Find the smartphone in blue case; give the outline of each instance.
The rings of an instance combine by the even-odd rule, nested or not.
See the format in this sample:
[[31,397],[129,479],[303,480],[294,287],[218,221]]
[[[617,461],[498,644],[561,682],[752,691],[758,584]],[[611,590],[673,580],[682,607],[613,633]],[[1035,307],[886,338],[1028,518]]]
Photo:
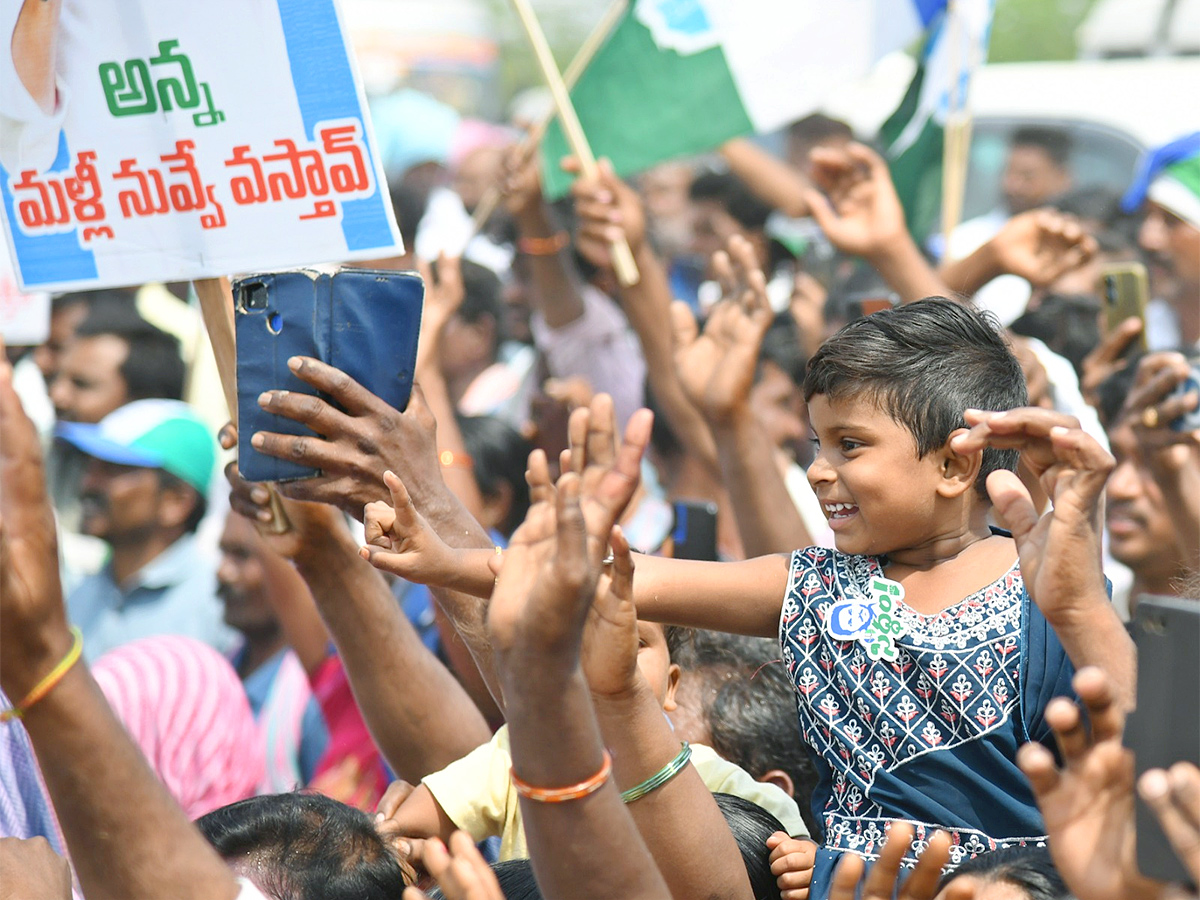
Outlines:
[[233,282],[237,352],[238,454],[240,475],[248,481],[285,481],[317,476],[319,470],[259,453],[249,442],[257,431],[312,437],[315,433],[299,422],[263,411],[257,397],[266,390],[285,390],[323,396],[292,373],[286,362],[293,356],[311,356],[343,371],[361,385],[399,411],[406,408],[412,388],[425,286],[417,273],[388,270],[307,268],[244,276]]

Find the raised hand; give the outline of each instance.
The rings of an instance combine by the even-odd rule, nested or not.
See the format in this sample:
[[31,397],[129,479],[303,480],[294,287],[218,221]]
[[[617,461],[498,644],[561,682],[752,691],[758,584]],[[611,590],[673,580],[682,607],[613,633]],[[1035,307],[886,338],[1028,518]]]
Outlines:
[[437,261],[436,270],[425,261],[418,261],[417,266],[425,286],[425,297],[421,320],[421,331],[415,368],[418,378],[430,366],[440,362],[440,347],[445,328],[460,307],[465,296],[460,259],[442,254]]
[[611,569],[599,578],[583,639],[582,666],[585,678],[593,695],[614,696],[629,696],[641,677],[637,665],[639,645],[636,610],[634,606],[632,590],[634,567],[628,542],[619,526],[614,526],[609,539],[613,557]]
[[310,357],[294,357],[287,363],[296,376],[333,400],[338,406],[315,396],[285,391],[267,391],[258,401],[266,411],[298,421],[315,431],[319,437],[301,437],[261,431],[252,436],[252,445],[262,453],[321,469],[321,476],[277,484],[279,492],[294,499],[328,503],[361,520],[366,503],[389,496],[381,474],[387,469],[403,473],[410,492],[444,490],[436,446],[436,424],[417,385],[406,410],[402,412],[385,403],[341,371]]
[[566,157],[562,163],[564,170],[578,174],[571,188],[578,224],[575,240],[577,249],[590,262],[599,267],[608,268],[612,266],[611,245],[623,237],[635,254],[644,246],[646,231],[645,209],[638,194],[618,177],[607,159],[598,160],[598,174],[593,179],[582,175],[582,168],[575,157]]
[[1191,377],[1191,368],[1184,355],[1174,352],[1157,352],[1146,355],[1139,360],[1134,382],[1121,411],[1121,419],[1131,425],[1148,460],[1169,468],[1179,468],[1187,464],[1189,456],[1200,444],[1200,429],[1177,431],[1171,426],[1174,421],[1195,410],[1200,402],[1200,396],[1195,388],[1175,396],[1174,391]]
[[523,524],[514,533],[504,557],[488,609],[487,628],[502,677],[524,677],[526,673],[506,670],[515,652],[525,661],[536,660],[550,670],[569,675],[578,665],[583,628],[599,576],[601,559],[598,552],[590,552],[586,525],[580,503],[580,478],[573,472],[567,472],[557,483],[555,507],[543,502],[531,507]]
[[[831,883],[828,900],[890,900],[931,900],[935,897],[942,869],[949,860],[950,838],[943,832],[935,833],[898,892],[896,887],[902,861],[910,846],[914,836],[913,825],[902,821],[893,821],[890,826],[886,840],[879,857],[863,881],[863,871],[865,867],[862,858],[852,853],[845,853],[839,862]],[[950,893],[952,887],[938,900],[965,900],[974,894]]]
[[876,153],[862,144],[852,143],[843,148],[819,147],[810,153],[813,180],[825,193],[809,188],[803,193],[814,218],[834,246],[843,253],[868,257],[885,249],[894,241],[907,239],[904,214],[885,161]]
[[3,341],[0,341],[0,530],[0,616],[5,626],[0,631],[0,683],[12,702],[19,702],[66,654],[73,642],[67,624],[59,572],[55,522],[47,491],[40,443],[35,427],[23,409],[12,384],[12,368],[5,359]]
[[540,178],[538,144],[513,144],[504,152],[502,194],[507,211],[517,220],[541,213],[544,205]]
[[1023,461],[1052,501],[1053,507],[1040,517],[1028,491],[1014,472],[996,471],[988,477],[987,486],[997,512],[1011,530],[1016,542],[1026,588],[1053,625],[1057,613],[1072,613],[1074,604],[1084,598],[1105,597],[1101,558],[1102,509],[1101,501],[1104,485],[1115,464],[1111,455],[1070,416],[1049,410],[1029,407],[1000,412],[966,410],[966,421],[972,428],[953,437],[950,444],[957,453],[967,454],[989,447],[1020,449]]
[[366,505],[363,514],[365,543],[359,554],[377,568],[410,581],[425,584],[446,584],[454,578],[457,561],[455,551],[445,544],[434,530],[415,508],[403,482],[391,471],[384,472],[384,481],[391,495],[391,503],[376,500]]
[[727,250],[713,254],[712,267],[722,288],[722,300],[712,309],[702,334],[698,332],[696,323],[686,304],[674,302],[671,309],[675,338],[675,363],[677,375],[686,394],[712,424],[727,424],[747,410],[760,348],[773,317],[766,294],[766,281],[749,241],[735,235],[728,243]]
[[1096,668],[1077,671],[1072,684],[1087,711],[1090,733],[1078,706],[1064,698],[1055,699],[1046,707],[1045,718],[1053,729],[1063,761],[1062,768],[1056,767],[1052,754],[1039,743],[1026,744],[1018,752],[1017,762],[1029,780],[1046,825],[1052,860],[1074,894],[1088,900],[1140,900],[1157,897],[1162,886],[1142,876],[1136,869],[1133,796],[1134,766],[1132,754],[1120,743],[1126,719],[1113,684]]
[[1200,768],[1189,762],[1178,762],[1167,771],[1152,769],[1144,773],[1137,785],[1139,794],[1154,811],[1167,838],[1187,869],[1193,882],[1200,882]]
[[[451,836],[448,849],[437,838],[423,842],[420,854],[420,861],[439,886],[446,900],[504,900],[504,896],[494,874],[482,857],[469,836],[464,831],[457,831]],[[428,895],[413,886],[404,891],[403,900],[429,900]]]
[[1095,255],[1097,248],[1096,240],[1072,216],[1048,208],[1033,210],[1010,218],[989,243],[997,274],[1007,273],[1020,276],[1036,286],[1048,285],[1066,273],[1086,263]]
[[1102,341],[1083,359],[1080,383],[1081,392],[1088,403],[1094,407],[1098,406],[1098,390],[1101,384],[1113,374],[1126,366],[1127,362],[1124,357],[1129,348],[1144,330],[1144,324],[1140,318],[1132,317],[1123,321],[1114,329],[1103,337]]

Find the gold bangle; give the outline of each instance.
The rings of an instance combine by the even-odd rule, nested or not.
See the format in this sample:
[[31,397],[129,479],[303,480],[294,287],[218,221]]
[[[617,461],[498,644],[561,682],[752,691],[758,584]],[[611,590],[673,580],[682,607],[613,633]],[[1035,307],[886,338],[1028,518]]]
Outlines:
[[43,679],[38,682],[19,703],[0,712],[0,723],[6,723],[21,717],[33,706],[47,695],[62,679],[70,669],[81,657],[83,642],[82,634],[78,628],[73,626],[71,629],[74,639],[71,647],[66,654]]

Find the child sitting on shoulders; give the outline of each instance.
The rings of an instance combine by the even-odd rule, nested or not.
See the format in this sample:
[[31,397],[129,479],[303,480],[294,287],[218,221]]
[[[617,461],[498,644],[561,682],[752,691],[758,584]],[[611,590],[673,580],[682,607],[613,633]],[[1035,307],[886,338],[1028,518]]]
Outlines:
[[[1022,370],[991,319],[963,304],[937,297],[858,319],[827,340],[809,362],[804,390],[819,448],[807,475],[833,530],[837,549],[812,548],[739,562],[717,563],[638,557],[633,594],[640,618],[751,635],[778,636],[798,700],[801,732],[815,751],[819,779],[812,804],[827,833],[813,872],[811,897],[826,897],[834,865],[842,853],[877,859],[888,823],[902,819],[916,827],[907,862],[911,865],[937,828],[951,833],[953,863],[997,847],[1041,845],[1046,833],[1031,791],[1014,758],[1022,742],[1054,740],[1042,716],[1050,698],[1069,693],[1073,670],[1091,664],[1107,671],[1129,705],[1134,685],[1133,646],[1109,601],[1100,558],[1100,498],[1113,459],[1067,415],[1028,407]],[[492,578],[485,553],[444,549],[457,561],[430,566],[430,578],[471,570],[475,593],[487,597]],[[1040,517],[1015,471],[1019,455],[1050,497],[1054,509]],[[989,526],[993,507],[1012,535]]]

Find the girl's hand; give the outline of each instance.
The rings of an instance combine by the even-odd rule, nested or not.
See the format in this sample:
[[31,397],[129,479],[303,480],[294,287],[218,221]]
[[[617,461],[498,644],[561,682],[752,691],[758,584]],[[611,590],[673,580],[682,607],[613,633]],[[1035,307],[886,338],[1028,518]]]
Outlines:
[[377,568],[416,583],[429,584],[444,584],[454,575],[456,567],[456,552],[445,544],[428,523],[416,510],[403,483],[392,471],[386,471],[383,479],[391,494],[392,502],[374,501],[364,507],[365,544],[359,554]]
[[770,852],[769,861],[772,874],[776,876],[776,880],[781,900],[808,900],[817,847],[811,840],[790,837],[785,832],[776,832],[768,838],[766,846]]

